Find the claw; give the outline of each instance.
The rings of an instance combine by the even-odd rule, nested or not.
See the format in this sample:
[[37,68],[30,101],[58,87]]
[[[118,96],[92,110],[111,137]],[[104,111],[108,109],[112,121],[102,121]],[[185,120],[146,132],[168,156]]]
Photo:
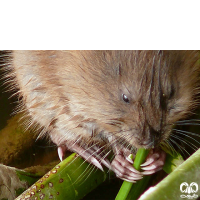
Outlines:
[[161,167],[158,168],[154,170],[146,171],[142,172],[143,175],[150,175],[155,173],[156,172],[161,170],[163,168]]
[[164,162],[159,160],[160,161],[156,161],[153,165],[150,165],[146,167],[142,167],[141,169],[146,170],[153,170],[157,168],[159,167],[157,166],[163,166],[164,164]]
[[141,174],[142,173],[138,171],[134,168],[133,167],[130,163],[124,162],[128,159],[124,160],[124,157],[120,155],[117,155],[115,158],[115,160],[119,163],[115,163],[118,165],[115,165],[122,169],[123,167],[123,169],[127,168],[128,169],[132,172],[137,174]]
[[156,154],[151,155],[151,157],[147,159],[148,160],[144,163],[139,166],[143,166],[141,167],[146,166],[152,163],[157,159],[159,158],[159,154],[158,153],[154,153]]
[[153,163],[154,159],[150,158],[148,159],[146,159],[148,160],[144,163],[140,165],[141,167],[146,166],[152,163]]
[[96,147],[95,146],[87,149],[85,149],[77,144],[73,144],[71,147],[71,151],[72,150],[76,152],[83,158],[88,162],[94,165],[102,171],[104,171],[102,166],[101,164],[105,165],[106,167],[110,168],[110,161],[109,163],[108,159],[104,158],[98,154],[98,150],[99,151],[101,150]]
[[127,158],[126,156],[126,160],[132,164],[133,164],[133,158],[132,160],[133,155],[131,153]]
[[157,166],[155,165],[149,165],[151,166],[143,167],[140,169],[147,170],[153,170],[157,168]]
[[109,170],[111,168],[111,164],[108,159],[105,158],[101,160],[101,163],[107,167]]
[[135,182],[138,180],[142,179],[143,177],[142,173],[133,168],[129,161],[127,161],[126,157],[125,157],[121,155],[116,155],[114,160],[112,161],[111,165],[111,169],[115,172],[116,176],[123,180],[134,183]]
[[141,173],[144,175],[150,175],[155,173],[155,171],[153,170],[151,171],[145,171]]
[[122,180],[133,183],[136,183],[136,181],[124,178],[122,178],[116,174],[116,177],[120,178]]
[[64,152],[63,154],[63,149],[60,147],[58,147],[57,152],[58,150],[58,155],[61,162],[63,160]]
[[166,153],[160,149],[156,149],[152,150],[149,154],[147,158],[147,161],[141,165],[141,169],[146,171],[142,172],[143,175],[149,175],[154,173],[162,169],[163,166],[165,161],[166,155]]
[[91,157],[91,161],[93,165],[94,165],[102,171],[104,172],[103,168],[99,162],[98,160],[93,157]]
[[133,183],[136,183],[136,181],[129,180],[127,179],[121,178],[122,180]]

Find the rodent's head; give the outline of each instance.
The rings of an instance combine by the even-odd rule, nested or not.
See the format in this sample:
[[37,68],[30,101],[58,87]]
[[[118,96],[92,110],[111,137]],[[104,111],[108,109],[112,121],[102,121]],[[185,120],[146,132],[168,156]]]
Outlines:
[[138,148],[142,147],[149,148],[154,147],[169,137],[173,125],[179,120],[188,115],[195,104],[194,95],[197,95],[197,83],[199,80],[199,66],[195,65],[198,58],[198,53],[190,51],[98,51],[84,52],[75,52],[70,56],[71,66],[71,70],[67,71],[68,76],[62,78],[68,81],[68,98],[74,104],[69,104],[70,110],[77,114],[77,119],[81,119],[79,126],[86,127],[91,129],[91,134],[96,134],[100,133],[112,137],[122,144],[126,145],[130,144]]

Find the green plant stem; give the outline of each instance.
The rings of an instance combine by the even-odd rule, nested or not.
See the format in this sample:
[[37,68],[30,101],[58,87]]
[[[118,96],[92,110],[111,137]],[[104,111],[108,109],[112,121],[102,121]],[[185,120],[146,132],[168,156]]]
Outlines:
[[[134,162],[133,166],[135,169],[139,171],[140,169],[140,165],[144,162],[149,151],[150,150],[148,150],[141,148],[139,149],[138,149]],[[115,199],[116,200],[125,200],[127,197],[132,187],[133,183],[129,183],[131,182],[124,181]],[[135,184],[136,186],[137,188],[137,183]]]
[[77,200],[81,199],[92,190],[102,183],[102,182],[106,180],[107,176],[107,171],[103,172],[100,170],[94,170],[94,167],[92,166],[76,154],[74,153],[61,162],[45,175],[17,198],[16,200],[26,199],[52,199],[61,200],[65,199],[72,200]]

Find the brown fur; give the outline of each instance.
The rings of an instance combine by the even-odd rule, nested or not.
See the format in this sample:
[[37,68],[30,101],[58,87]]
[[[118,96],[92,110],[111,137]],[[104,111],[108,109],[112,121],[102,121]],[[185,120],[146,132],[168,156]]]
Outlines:
[[[13,51],[12,56],[13,76],[23,98],[23,104],[32,118],[33,124],[35,122],[44,128],[41,135],[48,133],[53,141],[58,145],[68,142],[78,142],[82,146],[96,143],[100,146],[105,145],[111,147],[115,142],[119,143],[124,147],[144,147],[148,148],[153,147],[166,140],[169,136],[173,125],[179,120],[189,115],[196,104],[195,98],[198,93],[199,74],[200,68],[197,62],[199,55],[197,51]],[[129,103],[124,102],[122,96],[124,94],[130,99]]]

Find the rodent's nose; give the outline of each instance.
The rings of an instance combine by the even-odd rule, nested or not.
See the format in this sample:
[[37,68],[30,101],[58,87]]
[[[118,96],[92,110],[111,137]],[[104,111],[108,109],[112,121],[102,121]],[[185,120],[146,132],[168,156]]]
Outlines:
[[161,131],[157,131],[151,127],[150,128],[150,135],[153,136],[159,136],[160,132]]
[[151,147],[149,148],[153,148],[158,144],[160,137],[160,133],[161,135],[160,131],[158,131],[154,129],[151,127],[150,128],[150,135]]
[[149,149],[150,148],[154,148],[154,141],[150,140],[152,139],[146,139],[148,140],[143,140],[140,144],[146,148]]
[[140,139],[140,144],[146,148],[154,148],[158,143],[160,136],[160,131],[157,131],[150,126],[149,127],[149,128],[145,130],[148,132],[145,132],[145,135],[142,141]]

